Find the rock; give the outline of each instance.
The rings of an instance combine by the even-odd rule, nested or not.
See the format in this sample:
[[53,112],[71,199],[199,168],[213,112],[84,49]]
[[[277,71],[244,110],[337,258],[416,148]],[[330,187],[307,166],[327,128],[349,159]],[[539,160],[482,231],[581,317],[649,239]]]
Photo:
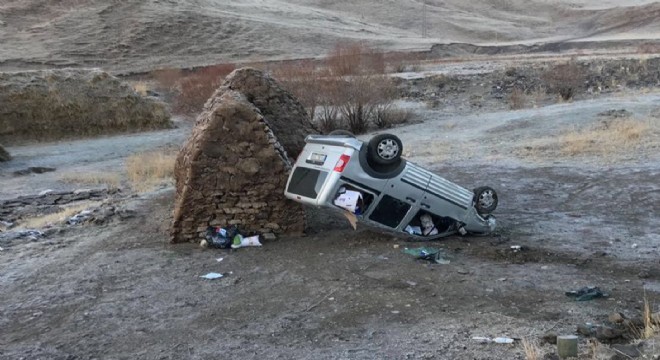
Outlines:
[[11,160],[11,157],[9,153],[4,149],[2,145],[0,145],[0,162],[5,162]]
[[602,342],[609,342],[615,339],[622,337],[623,333],[622,331],[617,329],[605,326],[601,326],[596,329],[595,338]]
[[577,326],[577,333],[581,334],[581,335],[589,337],[594,335],[595,333],[595,331],[592,326],[584,324],[581,324]]
[[269,241],[273,241],[277,239],[276,235],[272,233],[264,233],[262,236],[264,240]]
[[147,129],[170,128],[172,124],[165,104],[139,95],[127,84],[117,78],[99,70],[66,69],[0,73],[0,142],[14,143],[26,140],[40,140],[70,138],[102,134],[127,132]]
[[621,323],[626,319],[624,315],[623,314],[619,312],[614,312],[616,313],[613,313],[608,316],[608,320],[612,323],[617,323],[615,324]]
[[242,232],[260,232],[267,231],[275,233],[302,233],[304,229],[304,213],[301,205],[286,199],[283,194],[291,165],[290,155],[296,157],[304,145],[304,139],[307,134],[316,132],[309,124],[302,105],[271,78],[254,69],[239,69],[230,74],[225,82],[206,103],[204,110],[198,117],[191,135],[178,155],[175,166],[176,191],[173,221],[170,233],[172,242],[198,241],[200,234],[199,228],[205,228],[211,224],[215,226],[238,225]]
[[41,174],[47,172],[52,172],[56,170],[55,168],[45,167],[28,167],[28,168],[20,170],[14,171],[13,174],[15,176],[22,176],[32,174],[32,173],[37,174]]
[[556,344],[557,340],[557,334],[553,332],[548,332],[544,334],[541,339],[543,344],[544,343],[553,344],[553,345]]

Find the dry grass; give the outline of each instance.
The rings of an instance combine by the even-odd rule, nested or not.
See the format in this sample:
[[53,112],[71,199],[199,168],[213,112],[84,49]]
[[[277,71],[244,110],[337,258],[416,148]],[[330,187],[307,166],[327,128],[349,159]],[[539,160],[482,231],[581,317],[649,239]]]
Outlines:
[[127,175],[133,189],[140,192],[148,191],[172,179],[174,170],[174,164],[176,159],[176,155],[172,153],[158,152],[145,152],[130,156],[126,161],[126,167]]
[[22,220],[18,225],[18,229],[38,229],[54,225],[65,222],[68,219],[84,210],[88,209],[94,206],[95,202],[89,201],[82,202],[76,203],[64,206],[58,212],[46,215],[29,218]]
[[567,132],[559,137],[559,142],[561,146],[560,152],[565,155],[572,156],[586,154],[605,154],[618,151],[628,150],[636,146],[649,129],[650,122],[631,119],[616,119],[618,120],[605,121],[594,127]]
[[523,338],[522,343],[523,348],[525,355],[525,359],[528,360],[539,360],[542,358],[540,349],[539,348],[536,342],[527,338]]
[[643,324],[641,328],[633,326],[630,327],[630,331],[636,339],[646,340],[653,337],[660,332],[660,313],[654,315],[652,307],[645,292],[644,292],[642,319]]
[[116,189],[120,187],[121,183],[121,177],[119,173],[105,172],[91,172],[87,173],[66,173],[61,176],[60,180],[67,183],[85,185],[104,185],[110,189]]
[[147,96],[148,90],[149,92],[149,87],[147,83],[144,81],[139,81],[135,83],[134,82],[133,87],[134,91],[138,94],[142,96]]
[[525,108],[527,102],[527,98],[525,92],[521,89],[516,87],[512,91],[508,98],[509,102],[510,109],[515,110],[517,110]]

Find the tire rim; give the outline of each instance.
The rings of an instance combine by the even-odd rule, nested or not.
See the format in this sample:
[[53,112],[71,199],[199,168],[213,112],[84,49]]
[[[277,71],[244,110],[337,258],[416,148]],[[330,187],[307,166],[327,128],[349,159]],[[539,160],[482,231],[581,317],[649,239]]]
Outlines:
[[484,209],[491,207],[494,203],[494,198],[495,196],[493,191],[491,190],[485,190],[480,194],[479,199],[479,206]]
[[395,158],[399,152],[399,147],[397,143],[392,139],[383,139],[378,145],[377,150],[379,157],[380,157],[386,160],[390,160]]

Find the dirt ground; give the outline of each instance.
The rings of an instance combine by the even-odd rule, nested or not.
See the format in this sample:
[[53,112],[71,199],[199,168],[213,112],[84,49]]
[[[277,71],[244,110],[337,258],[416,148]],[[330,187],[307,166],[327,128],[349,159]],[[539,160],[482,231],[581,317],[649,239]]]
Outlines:
[[[536,147],[539,141],[546,145],[568,128],[600,123],[604,111],[622,108],[654,125],[652,114],[660,105],[658,91],[629,91],[589,100],[514,111],[482,109],[472,114],[453,114],[425,108],[423,103],[409,103],[424,122],[391,130],[403,139],[407,157],[468,188],[489,184],[499,191],[498,233],[485,237],[452,237],[434,243],[412,243],[359,226],[354,232],[345,220],[311,208],[308,234],[303,237],[282,237],[263,246],[232,251],[204,249],[192,244],[168,245],[167,231],[174,196],[171,186],[132,196],[126,188],[122,206],[135,210],[138,216],[102,226],[72,226],[38,241],[16,240],[0,244],[0,359],[261,359],[265,358],[366,359],[525,359],[520,340],[511,345],[478,343],[471,338],[476,336],[536,339],[550,329],[560,334],[573,334],[580,323],[603,324],[614,310],[633,317],[640,314],[645,294],[656,309],[660,299],[660,217],[660,140],[653,125],[637,147],[588,156],[559,157],[551,146]],[[76,185],[60,182],[57,174],[121,169],[126,157],[136,152],[172,147],[182,142],[191,127],[184,125],[167,131],[9,148],[16,160],[0,166],[1,198],[37,193],[46,189],[74,189]],[[405,247],[432,246],[443,249],[451,263],[444,265],[425,263],[401,252]],[[575,303],[563,293],[589,285],[600,286],[610,298]],[[56,166],[55,172],[17,177],[12,172],[28,166]],[[615,352],[600,344],[595,358],[609,359]],[[581,357],[592,359],[587,339],[580,337]],[[226,277],[210,281],[199,277],[209,272],[223,273]],[[648,340],[647,348],[660,349],[658,340]],[[554,345],[541,345],[543,353],[554,353]]]

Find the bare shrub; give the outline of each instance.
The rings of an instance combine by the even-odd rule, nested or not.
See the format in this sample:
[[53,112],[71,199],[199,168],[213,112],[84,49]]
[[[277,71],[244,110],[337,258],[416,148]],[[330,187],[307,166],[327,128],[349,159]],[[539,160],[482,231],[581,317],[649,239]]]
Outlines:
[[364,74],[384,74],[386,65],[384,54],[361,43],[355,43],[348,42],[344,43],[338,43],[331,52],[326,59],[327,66],[331,74],[335,76],[342,76]]
[[408,110],[395,108],[390,104],[388,103],[384,105],[377,106],[374,112],[373,121],[374,125],[379,129],[390,128],[397,125],[403,124],[408,122],[412,116],[412,113]]
[[659,54],[660,52],[660,43],[646,42],[641,44],[638,47],[637,52],[641,54]]
[[521,109],[525,107],[527,99],[524,90],[521,89],[517,87],[515,87],[509,96],[508,101],[510,109],[515,110]]
[[307,111],[310,117],[310,121],[314,120],[316,110],[322,100],[322,96],[323,86],[322,81],[325,74],[324,69],[319,69],[314,61],[309,59],[282,63],[272,69],[273,77],[278,80],[281,85],[297,98]]
[[555,65],[546,70],[542,75],[542,79],[546,82],[547,86],[550,91],[555,92],[560,95],[563,100],[569,100],[573,98],[584,82],[586,75],[584,71],[575,60],[570,60],[569,62]]
[[126,169],[128,178],[132,185],[133,189],[140,191],[147,191],[153,188],[167,180],[172,179],[174,171],[174,165],[176,158],[175,154],[160,152],[146,152],[130,156],[126,161]]
[[183,76],[182,71],[179,69],[167,68],[169,69],[164,69],[156,70],[151,73],[152,78],[159,84],[167,90],[171,90],[175,88],[178,82]]
[[181,113],[195,113],[200,111],[207,100],[222,83],[225,77],[235,69],[234,64],[220,64],[212,66],[206,67],[195,71],[191,74],[181,79],[177,82],[177,89],[178,93],[174,101],[174,111]]
[[355,134],[360,134],[366,132],[377,108],[388,106],[392,101],[395,94],[395,89],[393,84],[389,78],[377,75],[370,76],[353,76],[344,81],[342,91],[338,93],[338,108],[349,130]]

